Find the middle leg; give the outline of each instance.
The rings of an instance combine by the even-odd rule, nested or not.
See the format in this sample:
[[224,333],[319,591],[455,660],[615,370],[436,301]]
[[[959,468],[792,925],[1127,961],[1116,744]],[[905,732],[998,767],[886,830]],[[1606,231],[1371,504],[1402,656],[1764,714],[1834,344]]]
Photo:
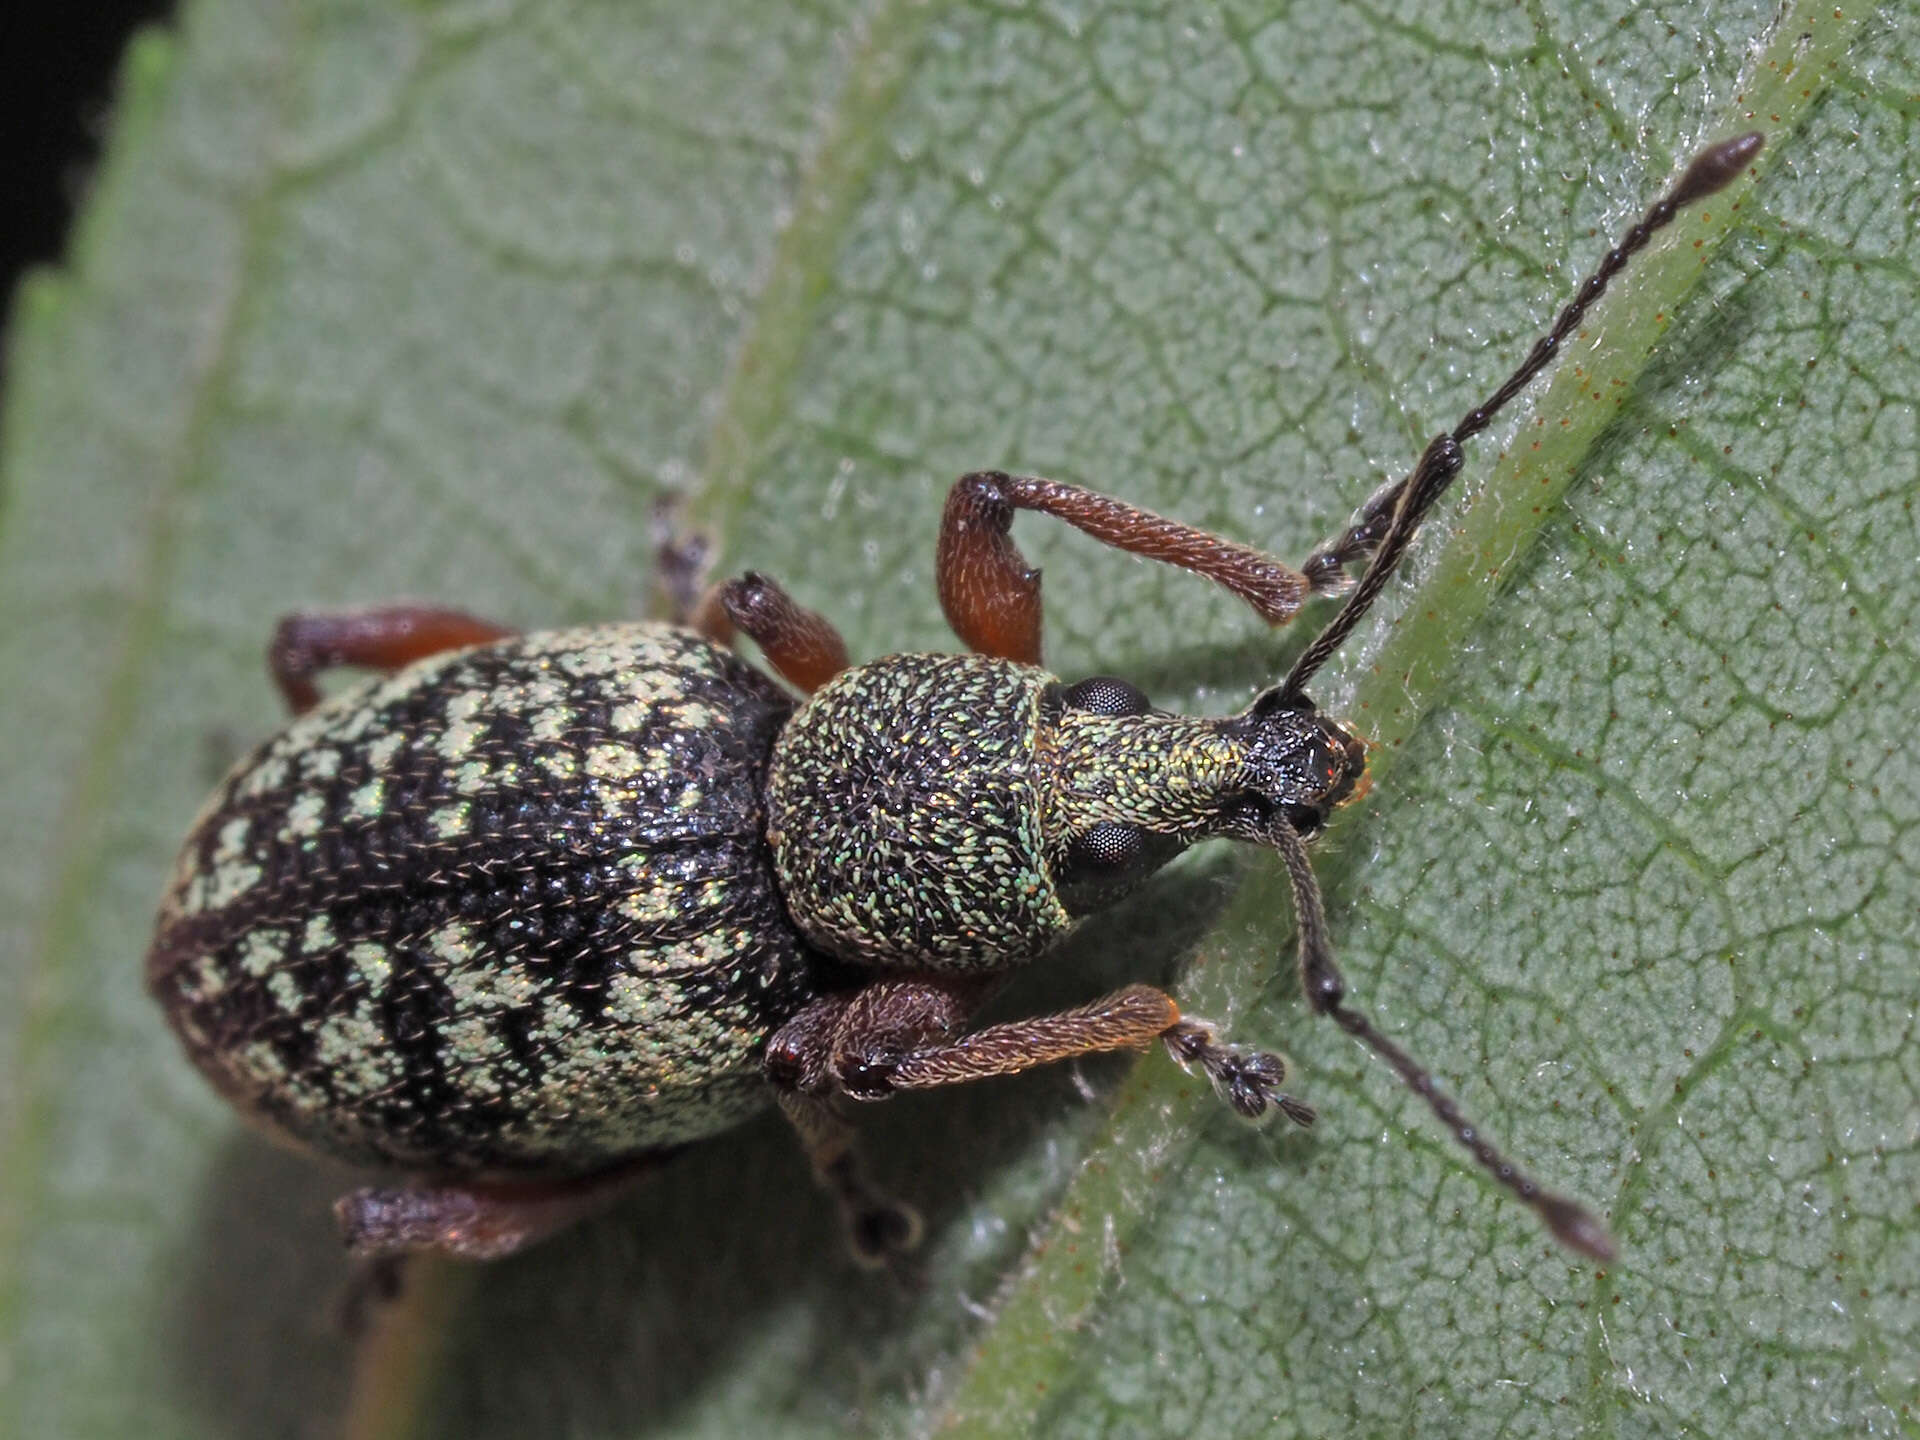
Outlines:
[[799,606],[773,579],[752,571],[710,589],[690,618],[693,626],[718,644],[731,644],[737,629],[752,638],[778,673],[796,687],[810,694],[851,663],[843,638],[825,616]]

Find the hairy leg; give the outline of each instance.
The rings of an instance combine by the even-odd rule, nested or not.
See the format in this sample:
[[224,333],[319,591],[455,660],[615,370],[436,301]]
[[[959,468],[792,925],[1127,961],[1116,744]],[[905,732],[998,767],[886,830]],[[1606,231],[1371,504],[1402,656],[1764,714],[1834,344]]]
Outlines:
[[661,1150],[596,1175],[550,1182],[475,1182],[363,1188],[348,1193],[335,1203],[334,1212],[347,1248],[357,1256],[373,1258],[429,1252],[466,1260],[491,1260],[509,1255],[547,1238],[604,1209],[673,1152]]
[[[1029,566],[1011,538],[1012,519],[1017,509],[1047,513],[1124,552],[1174,565],[1211,579],[1247,602],[1270,624],[1287,623],[1319,586],[1276,559],[1245,546],[1088,489],[1035,477],[978,471],[961,477],[948,494],[937,551],[936,570],[942,606],[956,634],[976,652],[1038,665],[1041,659],[1042,613],[1039,571]],[[1329,577],[1327,594],[1346,583],[1338,574]]]
[[750,572],[711,589],[690,618],[694,627],[718,643],[730,644],[737,629],[752,638],[778,673],[797,688],[811,694],[850,663],[844,640],[826,618],[795,603],[775,581],[757,572]]
[[512,629],[455,610],[419,605],[397,605],[356,611],[295,613],[279,620],[268,648],[268,665],[274,681],[294,713],[307,711],[321,698],[314,678],[327,670],[345,665],[390,672],[442,651],[500,640],[517,633]]

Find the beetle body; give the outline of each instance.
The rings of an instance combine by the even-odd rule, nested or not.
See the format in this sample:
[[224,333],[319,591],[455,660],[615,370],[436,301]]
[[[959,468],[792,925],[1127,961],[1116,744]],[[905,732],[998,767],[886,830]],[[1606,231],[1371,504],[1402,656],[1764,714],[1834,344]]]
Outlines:
[[[1043,669],[987,656],[902,654],[850,669],[799,707],[777,684],[693,630],[629,623],[523,636],[429,658],[314,708],[234,769],[192,830],[163,903],[148,978],[197,1064],[233,1100],[287,1135],[344,1158],[454,1174],[588,1173],[727,1129],[770,1101],[761,1066],[768,1038],[812,1000],[867,968],[998,973],[1038,956],[1084,914],[1130,888],[1192,839],[1222,830],[1221,806],[1246,803],[1258,769],[1248,738],[1281,727],[1277,749],[1293,754],[1319,735],[1325,773],[1287,780],[1287,799],[1325,809],[1344,795],[1362,766],[1358,744],[1318,717],[1218,723],[1149,712],[1136,691],[1092,711]],[[1143,836],[1124,857],[1096,856],[1088,878],[1072,844],[1119,826]]]
[[765,1036],[811,997],[812,971],[779,900],[763,835],[763,780],[772,743],[794,701],[762,673],[689,630],[633,623],[532,635],[439,656],[353,689],[302,716],[229,775],[194,828],[169,887],[149,962],[149,981],[196,1062],[224,1092],[283,1132],[346,1159],[454,1172],[582,1172],[724,1129],[768,1103],[757,1065]]
[[[833,626],[752,573],[679,606],[690,627],[630,623],[522,636],[462,613],[415,606],[284,620],[268,654],[297,720],[230,775],[193,829],[163,902],[148,979],[195,1063],[241,1107],[315,1149],[410,1171],[412,1187],[354,1192],[336,1207],[351,1245],[367,1253],[503,1254],[566,1224],[643,1158],[727,1128],[776,1097],[840,1205],[858,1255],[884,1261],[910,1244],[917,1227],[859,1177],[842,1103],[1014,1073],[1054,1060],[1160,1042],[1246,1116],[1276,1108],[1305,1125],[1313,1111],[1283,1092],[1284,1060],[1224,1043],[1162,991],[1141,984],[1054,1014],[967,1028],[1001,978],[1198,839],[1221,835],[1272,847],[1291,881],[1304,999],[1385,1060],[1485,1170],[1573,1249],[1604,1262],[1615,1253],[1604,1226],[1576,1202],[1545,1191],[1503,1156],[1411,1056],[1348,1004],[1306,843],[1363,775],[1363,743],[1317,712],[1304,689],[1380,595],[1428,512],[1464,468],[1463,446],[1549,364],[1614,277],[1682,207],[1732,184],[1762,147],[1757,133],[1710,146],[1604,259],[1515,372],[1295,571],[1262,553],[1077,486],[989,470],[959,478],[943,511],[935,569],[943,610],[973,655],[895,655],[853,667]],[[1040,581],[1010,539],[1019,509],[1055,515],[1109,545],[1208,577],[1282,624],[1315,593],[1347,599],[1286,675],[1240,715],[1204,720],[1159,713],[1124,680],[1056,681],[1040,667]],[[343,663],[389,673],[322,705],[314,676]],[[722,648],[743,630],[803,701]]]

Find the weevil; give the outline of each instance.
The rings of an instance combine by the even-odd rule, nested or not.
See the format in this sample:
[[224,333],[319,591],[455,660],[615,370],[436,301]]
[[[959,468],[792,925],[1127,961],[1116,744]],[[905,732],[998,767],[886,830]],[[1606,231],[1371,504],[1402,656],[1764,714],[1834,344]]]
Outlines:
[[[1730,184],[1764,143],[1752,133],[1708,147],[1606,257],[1511,376],[1295,570],[1260,552],[1076,486],[991,471],[962,476],[947,499],[936,552],[940,602],[968,654],[901,654],[854,666],[831,624],[752,572],[684,605],[680,623],[631,623],[522,635],[458,612],[417,606],[288,617],[274,633],[269,666],[297,717],[228,775],[191,829],[164,898],[146,968],[151,987],[194,1063],[242,1110],[298,1144],[410,1177],[348,1194],[335,1208],[350,1247],[369,1256],[431,1250],[477,1259],[510,1253],[590,1211],[657,1158],[778,1104],[839,1204],[856,1256],[883,1263],[914,1243],[914,1213],[869,1184],[856,1160],[847,1103],[1019,1072],[1053,1060],[1161,1044],[1241,1113],[1313,1122],[1278,1056],[1234,1044],[1143,983],[1055,1014],[967,1028],[1005,978],[1196,841],[1220,835],[1276,849],[1292,884],[1304,1000],[1384,1059],[1475,1159],[1572,1249],[1604,1262],[1615,1248],[1599,1218],[1514,1167],[1412,1058],[1348,1003],[1306,846],[1364,775],[1364,741],[1316,709],[1305,688],[1381,594],[1427,513],[1464,467],[1463,447],[1546,368],[1612,279],[1682,208]],[[1040,580],[1010,538],[1019,510],[1052,514],[1114,548],[1199,573],[1283,624],[1317,595],[1346,598],[1282,681],[1224,719],[1172,715],[1120,678],[1060,681],[1042,669]],[[382,672],[325,701],[315,678],[336,665]],[[786,687],[732,653],[736,632],[749,635]]]

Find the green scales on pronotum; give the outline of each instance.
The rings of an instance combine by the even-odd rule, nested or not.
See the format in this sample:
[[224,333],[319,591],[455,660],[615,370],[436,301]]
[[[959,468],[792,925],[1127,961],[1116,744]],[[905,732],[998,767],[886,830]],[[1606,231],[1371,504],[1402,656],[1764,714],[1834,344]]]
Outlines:
[[[288,618],[275,635],[271,667],[299,718],[228,776],[191,832],[165,897],[147,967],[152,988],[196,1064],[242,1109],[282,1134],[344,1159],[399,1169],[408,1183],[352,1192],[336,1208],[351,1247],[374,1256],[426,1249],[477,1258],[509,1253],[595,1208],[653,1159],[779,1103],[842,1207],[857,1255],[882,1261],[915,1241],[913,1213],[868,1186],[854,1160],[847,1104],[1160,1041],[1242,1113],[1312,1121],[1277,1056],[1231,1045],[1160,990],[1137,984],[1070,1011],[968,1030],[969,1019],[1010,973],[1198,839],[1223,835],[1277,849],[1292,882],[1305,1000],[1385,1059],[1477,1160],[1575,1250],[1605,1260],[1614,1246],[1601,1221],[1508,1162],[1416,1063],[1346,1002],[1305,845],[1363,775],[1363,742],[1315,709],[1304,688],[1372,604],[1463,461],[1462,448],[1549,363],[1611,279],[1683,207],[1730,184],[1762,147],[1755,133],[1709,147],[1607,257],[1513,375],[1296,572],[1257,552],[1077,487],[997,473],[965,475],[949,494],[937,548],[940,600],[970,655],[896,655],[852,666],[834,629],[758,575],[725,583],[674,624],[618,624],[521,636],[455,612],[414,607]],[[1206,575],[1281,624],[1317,593],[1348,598],[1284,681],[1222,720],[1168,715],[1120,679],[1061,682],[1040,669],[1040,582],[1009,538],[1016,509],[1053,514],[1114,547]],[[387,672],[323,703],[313,676],[339,664]],[[802,699],[723,648],[743,630]]]

